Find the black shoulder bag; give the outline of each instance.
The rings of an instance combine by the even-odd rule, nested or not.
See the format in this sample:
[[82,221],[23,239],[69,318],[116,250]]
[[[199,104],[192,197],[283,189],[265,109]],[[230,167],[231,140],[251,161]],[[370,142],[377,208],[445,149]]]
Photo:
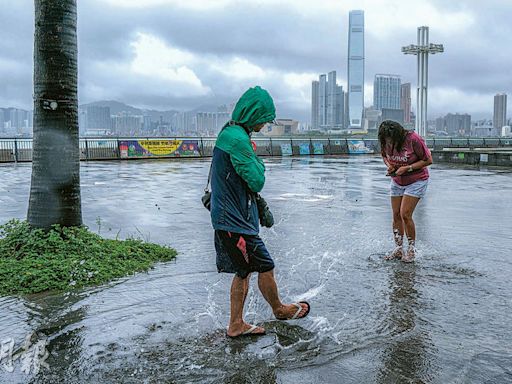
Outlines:
[[210,182],[211,178],[212,167],[212,163],[211,163],[207,182],[206,187],[205,186],[203,197],[202,195],[201,200],[205,208],[209,211],[210,211],[211,207],[211,192],[209,189]]

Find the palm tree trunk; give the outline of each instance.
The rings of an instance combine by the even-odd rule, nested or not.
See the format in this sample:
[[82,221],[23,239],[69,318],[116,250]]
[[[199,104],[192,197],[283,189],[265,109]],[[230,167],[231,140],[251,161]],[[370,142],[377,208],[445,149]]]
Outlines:
[[34,125],[32,174],[28,216],[28,222],[34,227],[48,229],[54,224],[65,226],[78,226],[82,224],[80,192],[80,169],[77,90],[77,38],[76,27],[77,23],[76,0],[35,0],[34,72]]

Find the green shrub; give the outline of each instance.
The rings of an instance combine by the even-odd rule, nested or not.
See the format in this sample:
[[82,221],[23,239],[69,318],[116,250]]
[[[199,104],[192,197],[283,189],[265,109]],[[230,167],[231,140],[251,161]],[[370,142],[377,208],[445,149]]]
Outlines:
[[12,220],[0,226],[0,296],[6,295],[36,293],[48,290],[65,291],[80,287],[97,285],[141,271],[146,271],[156,262],[170,261],[176,257],[176,251],[169,247],[145,242],[138,239],[117,240],[105,239],[98,235],[89,231],[87,227],[61,227],[57,225],[47,232],[40,229],[33,229],[26,221]]

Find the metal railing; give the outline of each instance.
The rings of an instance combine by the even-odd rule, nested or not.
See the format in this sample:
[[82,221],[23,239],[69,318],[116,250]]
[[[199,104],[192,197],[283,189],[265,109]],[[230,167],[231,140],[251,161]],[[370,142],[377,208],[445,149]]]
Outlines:
[[[341,155],[351,153],[350,147],[353,141],[364,142],[365,147],[377,153],[381,150],[377,138],[349,138],[318,136],[320,137],[290,136],[288,137],[256,137],[252,139],[256,145],[256,151],[259,156],[308,155]],[[137,137],[99,138],[80,138],[80,160],[102,160],[129,159],[133,157],[123,155],[120,145],[124,142],[132,142],[141,140],[148,141],[184,141],[197,143],[195,153],[186,157],[208,157],[212,155],[216,137]],[[512,138],[431,138],[426,140],[428,147],[435,150],[441,150],[445,148],[512,148]],[[6,138],[0,140],[0,162],[26,162],[32,160],[32,139]],[[172,154],[155,156],[155,155],[137,155],[136,158],[179,157]]]

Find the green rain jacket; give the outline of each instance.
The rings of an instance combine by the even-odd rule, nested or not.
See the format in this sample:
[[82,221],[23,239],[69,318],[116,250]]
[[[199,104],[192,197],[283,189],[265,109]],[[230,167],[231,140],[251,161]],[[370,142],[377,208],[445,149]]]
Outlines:
[[275,119],[275,108],[272,98],[266,90],[257,86],[246,91],[238,101],[233,112],[231,120],[222,129],[217,139],[213,153],[211,175],[212,194],[211,199],[211,218],[214,229],[256,236],[259,232],[259,224],[257,207],[254,199],[255,193],[260,192],[265,184],[265,168],[262,160],[257,157],[250,140],[251,128],[259,124],[270,122]]

